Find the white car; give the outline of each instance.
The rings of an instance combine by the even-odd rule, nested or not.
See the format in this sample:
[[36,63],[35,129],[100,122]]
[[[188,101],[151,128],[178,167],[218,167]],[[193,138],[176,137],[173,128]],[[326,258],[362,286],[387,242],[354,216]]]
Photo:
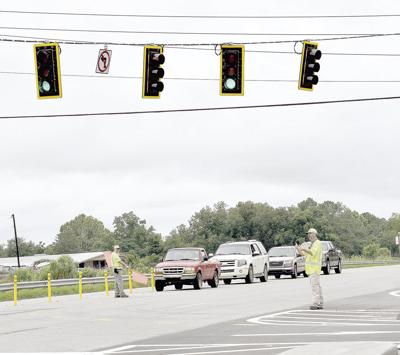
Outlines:
[[218,248],[213,258],[218,260],[222,263],[220,279],[226,284],[230,284],[233,279],[245,279],[246,283],[252,283],[255,278],[259,278],[261,282],[266,282],[268,278],[269,265],[268,258],[268,254],[265,248],[261,242],[254,240],[247,240],[249,241],[231,242],[221,244]]

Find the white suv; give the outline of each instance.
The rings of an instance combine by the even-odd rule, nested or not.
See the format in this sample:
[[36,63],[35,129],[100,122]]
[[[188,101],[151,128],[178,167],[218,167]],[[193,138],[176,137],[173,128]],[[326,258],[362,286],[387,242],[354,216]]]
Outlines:
[[268,254],[265,248],[261,242],[254,240],[247,240],[249,241],[234,242],[230,242],[222,244],[219,246],[213,258],[218,260],[222,263],[220,279],[226,284],[230,284],[233,279],[245,279],[246,283],[252,283],[255,278],[259,278],[261,282],[266,282],[268,278],[269,265]]

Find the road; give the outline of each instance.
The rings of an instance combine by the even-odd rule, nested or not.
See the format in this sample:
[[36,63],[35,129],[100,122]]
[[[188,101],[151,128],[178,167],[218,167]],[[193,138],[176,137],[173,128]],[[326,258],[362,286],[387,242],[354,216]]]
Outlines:
[[2,352],[46,352],[51,351],[64,352],[103,351],[107,352],[160,354],[175,353],[216,353],[249,352],[260,353],[259,349],[269,346],[268,354],[279,353],[292,347],[316,340],[322,341],[369,340],[386,340],[395,341],[400,338],[400,297],[388,293],[400,289],[400,265],[343,270],[342,275],[321,276],[326,305],[325,311],[311,315],[315,323],[311,323],[307,309],[310,299],[309,280],[301,277],[295,280],[288,278],[277,280],[272,278],[266,283],[256,283],[249,285],[238,282],[213,289],[206,287],[198,291],[188,287],[180,292],[168,287],[163,293],[153,292],[149,289],[137,289],[129,299],[118,299],[105,297],[104,293],[88,294],[81,300],[76,296],[56,296],[50,304],[46,299],[22,300],[15,306],[9,302],[0,304],[1,327],[0,332],[0,348]]

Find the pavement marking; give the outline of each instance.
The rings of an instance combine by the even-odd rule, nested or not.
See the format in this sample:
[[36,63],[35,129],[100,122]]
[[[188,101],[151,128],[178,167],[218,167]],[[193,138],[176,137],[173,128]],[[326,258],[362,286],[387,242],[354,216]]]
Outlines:
[[234,334],[230,336],[235,337],[250,337],[271,336],[293,336],[316,335],[326,336],[339,335],[357,335],[380,334],[395,334],[400,333],[400,331],[393,331],[387,330],[389,331],[352,331],[330,332],[316,332],[282,333],[273,333],[251,334]]
[[400,290],[395,291],[391,292],[388,294],[392,296],[400,297]]
[[256,351],[264,351],[282,349],[289,349],[296,348],[296,346],[284,346],[280,347],[269,347],[255,348],[239,349],[231,350],[233,349],[227,350],[216,351],[200,352],[180,353],[169,354],[171,355],[195,355],[210,354],[231,353],[241,352]]
[[325,326],[396,326],[400,325],[400,321],[397,317],[397,312],[393,311],[388,312],[355,310],[343,311],[319,310],[291,310],[287,311],[270,314],[248,319],[247,322],[254,324],[268,325],[305,326],[314,326],[316,325]]

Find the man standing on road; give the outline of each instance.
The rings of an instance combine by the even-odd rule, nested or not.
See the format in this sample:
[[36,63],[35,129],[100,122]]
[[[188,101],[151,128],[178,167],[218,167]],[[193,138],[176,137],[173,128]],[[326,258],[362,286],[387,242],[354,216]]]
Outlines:
[[124,265],[125,269],[129,267],[121,260],[119,253],[120,253],[120,248],[118,245],[114,245],[114,250],[112,254],[112,263],[114,272],[115,284],[115,297],[118,298],[118,297],[122,298],[129,297],[128,295],[124,293],[122,274],[122,269]]
[[308,236],[311,243],[310,247],[308,248],[301,246],[296,245],[298,252],[306,257],[305,268],[306,273],[309,277],[311,285],[312,291],[312,304],[310,307],[311,310],[323,309],[323,301],[322,290],[320,284],[320,277],[322,262],[322,247],[321,243],[318,239],[318,234],[316,229],[310,228],[308,231]]

